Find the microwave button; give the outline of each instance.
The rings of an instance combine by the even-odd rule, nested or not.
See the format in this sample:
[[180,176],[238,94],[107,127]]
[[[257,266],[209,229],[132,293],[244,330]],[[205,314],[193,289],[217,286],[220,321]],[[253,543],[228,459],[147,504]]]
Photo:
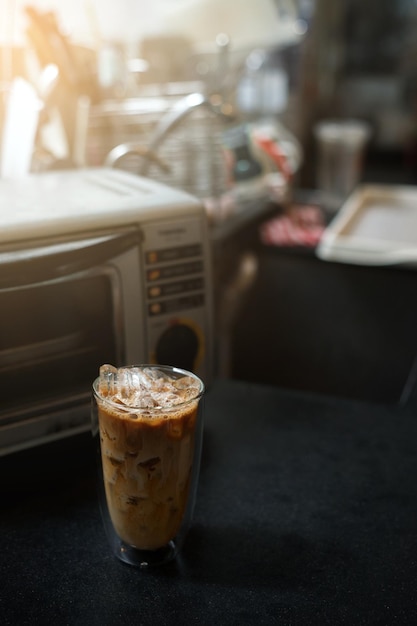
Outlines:
[[147,265],[154,265],[158,263],[166,263],[194,257],[198,257],[202,255],[202,248],[201,244],[195,244],[179,247],[155,250],[151,250],[145,253],[145,260]]
[[203,306],[205,301],[204,294],[202,293],[198,293],[187,296],[161,301],[151,303],[148,307],[149,316],[154,316],[164,314],[178,312]]
[[148,251],[146,255],[146,263],[149,265],[153,265],[157,263],[158,263],[158,252],[154,251]]
[[154,269],[147,272],[147,279],[149,282],[153,281],[157,281],[161,276],[161,271],[158,269]]
[[162,289],[161,286],[156,285],[152,285],[148,290],[148,296],[150,299],[153,298],[160,297],[162,293]]
[[196,278],[191,278],[180,281],[166,283],[155,285],[151,285],[148,289],[148,297],[149,299],[172,296],[194,291],[199,291],[204,288],[204,281],[203,277],[194,277]]
[[157,269],[148,270],[147,277],[148,282],[160,280],[167,280],[173,278],[195,274],[203,273],[203,262],[199,260],[199,261],[171,265]]
[[164,312],[163,309],[163,304],[159,302],[154,302],[156,303],[152,303],[149,307],[149,313],[152,317],[153,316],[159,315]]

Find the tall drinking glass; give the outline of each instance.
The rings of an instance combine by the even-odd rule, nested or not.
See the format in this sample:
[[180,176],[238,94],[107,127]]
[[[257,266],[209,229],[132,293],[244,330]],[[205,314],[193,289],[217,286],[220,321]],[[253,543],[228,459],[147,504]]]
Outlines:
[[92,405],[92,427],[97,443],[100,506],[106,533],[113,551],[119,559],[129,564],[144,567],[164,563],[173,559],[180,550],[191,521],[195,502],[199,471],[203,430],[202,399],[204,392],[204,383],[193,373],[175,367],[150,365],[130,366],[117,369],[106,364],[100,368],[100,376],[93,382]]

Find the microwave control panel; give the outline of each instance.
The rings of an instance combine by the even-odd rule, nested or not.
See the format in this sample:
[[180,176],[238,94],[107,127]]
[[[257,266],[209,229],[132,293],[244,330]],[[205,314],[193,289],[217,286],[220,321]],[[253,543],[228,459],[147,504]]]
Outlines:
[[161,222],[144,225],[143,260],[149,358],[151,362],[172,365],[192,371],[206,379],[210,374],[210,347],[212,342],[210,321],[211,303],[210,277],[207,238],[205,234],[205,223],[202,217],[189,217],[169,222]]

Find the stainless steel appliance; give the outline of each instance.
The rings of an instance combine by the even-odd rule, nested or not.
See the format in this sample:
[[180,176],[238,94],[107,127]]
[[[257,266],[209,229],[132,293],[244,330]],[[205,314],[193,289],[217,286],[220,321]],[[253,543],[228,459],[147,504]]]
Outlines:
[[0,181],[0,377],[1,394],[0,415],[0,455],[89,429],[90,386],[102,362],[114,364],[148,362],[168,363],[193,370],[206,380],[210,379],[212,355],[210,260],[206,214],[200,201],[185,193],[123,171],[103,167],[32,175],[20,181]]

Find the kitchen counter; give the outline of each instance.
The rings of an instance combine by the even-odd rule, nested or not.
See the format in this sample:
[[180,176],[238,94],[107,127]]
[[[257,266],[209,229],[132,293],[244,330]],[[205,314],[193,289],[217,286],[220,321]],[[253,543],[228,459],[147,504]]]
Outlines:
[[275,387],[232,381],[216,381],[207,393],[205,404],[205,435],[200,483],[194,520],[181,559],[161,569],[141,571],[117,561],[110,552],[101,524],[96,496],[92,443],[88,435],[0,459],[1,481],[0,550],[0,623],[5,624],[101,624],[169,625],[173,624],[234,625],[391,624],[416,624],[417,615],[417,416],[410,408],[287,391]]

